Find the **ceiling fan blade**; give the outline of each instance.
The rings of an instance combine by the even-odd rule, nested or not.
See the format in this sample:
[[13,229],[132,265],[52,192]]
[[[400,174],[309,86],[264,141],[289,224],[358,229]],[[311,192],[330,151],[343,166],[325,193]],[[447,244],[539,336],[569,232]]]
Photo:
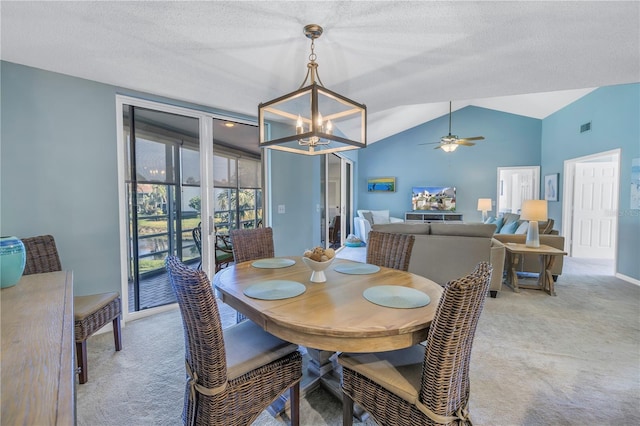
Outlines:
[[476,143],[465,141],[467,140],[461,139],[457,141],[456,144],[466,146],[474,146],[475,144]]
[[482,140],[486,139],[482,136],[475,136],[477,137],[460,138],[459,140],[467,141],[474,140]]
[[431,143],[421,143],[417,145],[428,145],[439,144],[442,142],[433,142]]

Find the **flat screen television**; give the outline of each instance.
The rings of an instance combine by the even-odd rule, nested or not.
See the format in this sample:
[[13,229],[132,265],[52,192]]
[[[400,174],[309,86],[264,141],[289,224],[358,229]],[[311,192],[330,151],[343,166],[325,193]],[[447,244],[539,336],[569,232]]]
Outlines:
[[451,186],[414,186],[412,189],[412,210],[417,211],[450,211],[452,212],[456,210],[456,188]]

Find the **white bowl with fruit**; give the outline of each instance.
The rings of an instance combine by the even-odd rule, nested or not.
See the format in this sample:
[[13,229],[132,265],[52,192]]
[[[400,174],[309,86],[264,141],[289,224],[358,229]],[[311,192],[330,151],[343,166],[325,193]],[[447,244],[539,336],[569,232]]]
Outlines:
[[312,271],[310,282],[326,282],[326,277],[324,271],[332,263],[335,258],[335,250],[331,248],[325,249],[319,246],[313,249],[305,251],[302,258],[303,261]]

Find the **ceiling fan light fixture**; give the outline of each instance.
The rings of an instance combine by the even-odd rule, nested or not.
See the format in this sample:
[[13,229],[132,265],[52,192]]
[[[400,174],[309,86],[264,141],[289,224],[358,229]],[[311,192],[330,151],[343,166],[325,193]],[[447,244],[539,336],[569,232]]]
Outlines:
[[462,145],[465,146],[473,146],[476,144],[470,141],[481,140],[485,139],[483,136],[479,136],[464,138],[459,138],[458,136],[451,133],[452,111],[452,103],[450,100],[449,105],[449,132],[447,135],[440,138],[440,142],[430,143],[425,144],[439,144],[434,149],[441,149],[446,152],[452,152],[456,150],[458,146]]
[[451,152],[455,151],[458,147],[458,145],[450,142],[451,143],[445,143],[440,145],[439,148],[446,152]]
[[264,103],[260,103],[258,107],[259,135],[259,147],[267,148],[306,155],[326,154],[366,147],[366,106],[325,88],[320,79],[314,50],[315,40],[320,37],[323,31],[321,26],[314,24],[304,26],[304,35],[311,40],[311,50],[305,78],[298,90]]

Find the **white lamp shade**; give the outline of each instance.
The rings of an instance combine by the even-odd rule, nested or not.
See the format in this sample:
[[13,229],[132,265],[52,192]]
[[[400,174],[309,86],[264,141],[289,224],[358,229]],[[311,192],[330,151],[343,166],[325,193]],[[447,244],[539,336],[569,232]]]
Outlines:
[[530,221],[547,221],[548,217],[547,202],[546,200],[525,200],[522,205],[521,210],[520,219]]
[[492,210],[492,200],[490,199],[484,198],[480,198],[479,200],[478,198],[477,210],[480,211],[486,212]]

